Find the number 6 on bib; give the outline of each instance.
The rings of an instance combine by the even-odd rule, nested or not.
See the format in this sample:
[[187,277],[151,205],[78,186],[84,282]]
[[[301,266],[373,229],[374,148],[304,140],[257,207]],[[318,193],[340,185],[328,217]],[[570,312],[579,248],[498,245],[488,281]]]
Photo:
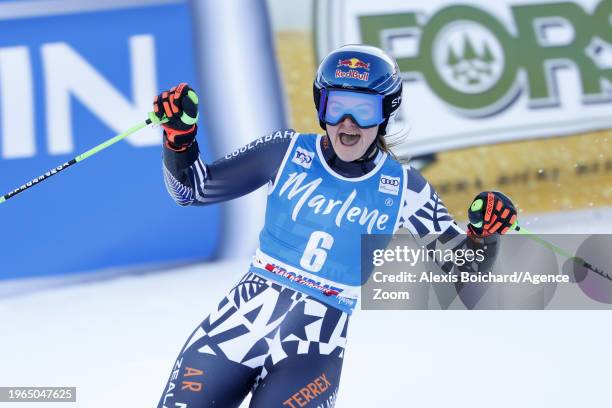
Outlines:
[[333,237],[328,233],[321,231],[314,231],[311,235],[304,251],[304,253],[300,260],[300,266],[306,270],[312,272],[320,272],[327,257],[327,250],[331,249],[334,241]]

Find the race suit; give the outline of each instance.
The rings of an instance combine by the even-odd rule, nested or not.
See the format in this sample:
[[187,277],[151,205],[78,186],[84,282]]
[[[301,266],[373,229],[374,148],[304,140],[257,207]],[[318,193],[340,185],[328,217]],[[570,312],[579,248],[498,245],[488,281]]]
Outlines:
[[[327,135],[300,134],[292,130],[281,130],[262,137],[210,164],[203,162],[195,142],[186,152],[179,153],[164,148],[164,178],[169,193],[179,205],[207,205],[236,198],[268,184],[268,196],[264,226],[259,237],[260,245],[253,257],[249,271],[229,292],[219,305],[194,331],[180,353],[158,407],[238,407],[249,391],[254,392],[250,407],[334,407],[344,355],[349,318],[358,300],[361,283],[359,248],[361,234],[392,234],[405,227],[417,240],[425,241],[439,234],[436,242],[423,242],[430,248],[459,248],[469,240],[449,214],[434,189],[415,168],[399,162],[381,149],[374,149],[368,157],[354,162],[344,162],[335,153]],[[495,251],[497,246],[488,244],[488,251]],[[486,259],[494,259],[494,255],[488,253]]]

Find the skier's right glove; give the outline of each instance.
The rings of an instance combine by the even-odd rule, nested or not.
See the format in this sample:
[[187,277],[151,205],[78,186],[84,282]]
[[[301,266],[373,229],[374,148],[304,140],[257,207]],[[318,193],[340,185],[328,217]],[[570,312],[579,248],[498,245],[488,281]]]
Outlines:
[[194,141],[197,133],[198,105],[198,97],[194,90],[185,83],[182,83],[177,86],[156,96],[154,100],[154,113],[160,121],[167,119],[162,125],[164,132],[164,142],[165,146],[172,150],[181,152],[186,150]]

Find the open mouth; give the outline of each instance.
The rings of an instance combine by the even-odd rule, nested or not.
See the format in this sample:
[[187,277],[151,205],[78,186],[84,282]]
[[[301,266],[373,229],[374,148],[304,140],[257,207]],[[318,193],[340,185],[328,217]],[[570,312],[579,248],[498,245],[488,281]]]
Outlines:
[[359,134],[355,134],[340,132],[338,136],[340,141],[342,145],[347,146],[352,146],[356,144],[359,140],[360,139],[360,135]]

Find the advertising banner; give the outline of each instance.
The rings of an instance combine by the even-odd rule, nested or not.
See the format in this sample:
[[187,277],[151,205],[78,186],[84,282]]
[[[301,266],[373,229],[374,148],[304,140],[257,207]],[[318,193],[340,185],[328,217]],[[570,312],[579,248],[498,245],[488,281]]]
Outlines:
[[[189,9],[186,1],[28,1],[0,3],[0,190],[4,194],[132,126],[145,120],[157,93],[181,82],[189,82],[197,89]],[[159,264],[212,257],[219,238],[219,213],[217,208],[184,209],[175,204],[165,190],[162,173],[160,128],[147,127],[106,150],[5,203],[0,208],[0,223],[3,233],[0,242],[0,279],[71,273],[142,264]],[[202,155],[211,157],[204,129],[200,127],[199,138]]]
[[472,0],[459,3],[448,0],[417,0],[409,2],[394,0],[367,1],[363,0],[317,0],[315,6],[316,51],[319,59],[332,49],[343,44],[364,43],[382,47],[395,56],[406,81],[401,116],[411,126],[409,149],[410,155],[419,155],[472,146],[515,140],[557,136],[612,127],[612,0],[585,0],[566,2],[543,0],[504,0],[498,1]]

